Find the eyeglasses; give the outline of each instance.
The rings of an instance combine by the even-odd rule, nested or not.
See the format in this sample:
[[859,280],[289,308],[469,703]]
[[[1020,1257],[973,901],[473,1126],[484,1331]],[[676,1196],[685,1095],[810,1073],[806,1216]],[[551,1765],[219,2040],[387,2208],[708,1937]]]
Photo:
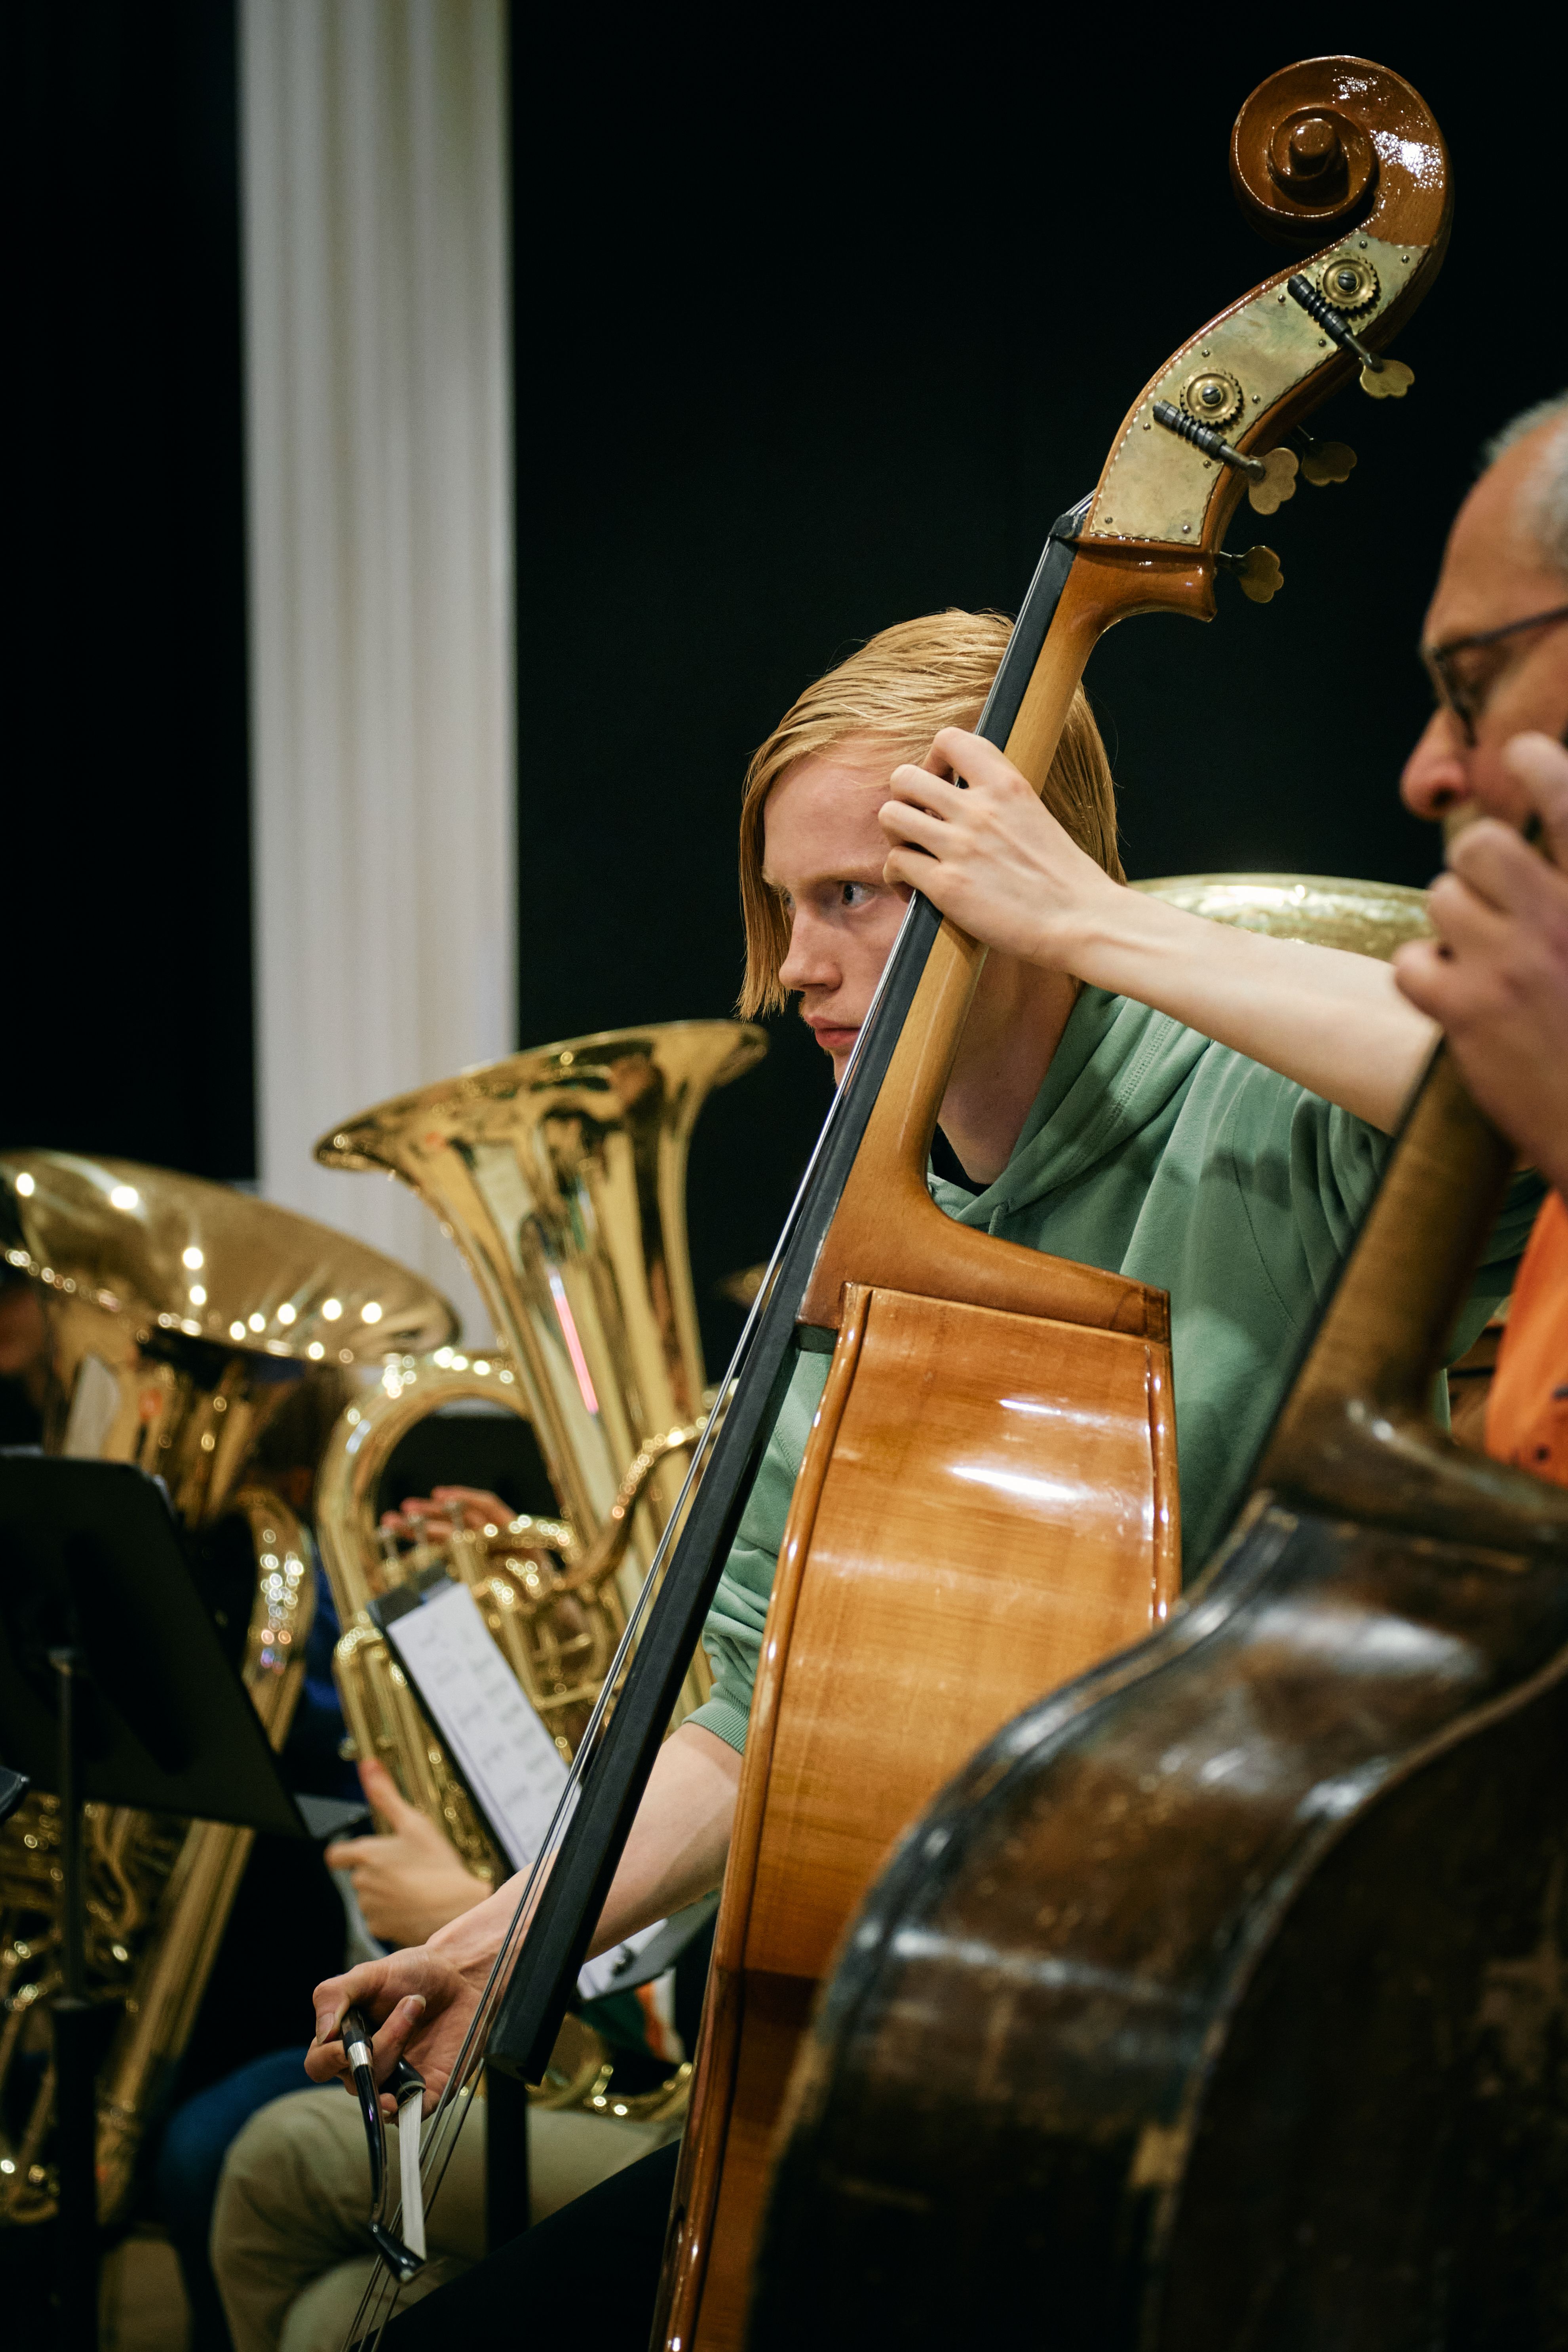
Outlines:
[[1485,632],[1457,638],[1442,646],[1424,650],[1422,656],[1438,698],[1459,723],[1467,745],[1474,747],[1476,725],[1497,675],[1489,667],[1484,675],[1465,678],[1459,666],[1464,656],[1531,630],[1555,625],[1568,619],[1568,604]]

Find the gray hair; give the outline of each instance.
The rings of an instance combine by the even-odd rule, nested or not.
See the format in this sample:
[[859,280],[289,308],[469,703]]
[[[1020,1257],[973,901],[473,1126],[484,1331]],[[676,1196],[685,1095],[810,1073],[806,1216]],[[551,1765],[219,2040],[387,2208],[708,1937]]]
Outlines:
[[1568,396],[1566,393],[1538,403],[1517,416],[1486,444],[1482,455],[1483,469],[1491,466],[1510,449],[1542,427],[1553,423],[1560,428],[1551,436],[1521,493],[1525,504],[1521,519],[1550,564],[1568,574]]

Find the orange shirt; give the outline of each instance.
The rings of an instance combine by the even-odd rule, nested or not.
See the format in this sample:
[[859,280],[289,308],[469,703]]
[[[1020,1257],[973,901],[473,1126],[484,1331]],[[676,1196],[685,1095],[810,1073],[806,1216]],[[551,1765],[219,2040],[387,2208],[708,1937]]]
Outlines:
[[1488,1453],[1548,1480],[1568,1486],[1568,1211],[1561,1195],[1553,1192],[1547,1198],[1538,1216],[1520,1267],[1488,1403],[1486,1434]]

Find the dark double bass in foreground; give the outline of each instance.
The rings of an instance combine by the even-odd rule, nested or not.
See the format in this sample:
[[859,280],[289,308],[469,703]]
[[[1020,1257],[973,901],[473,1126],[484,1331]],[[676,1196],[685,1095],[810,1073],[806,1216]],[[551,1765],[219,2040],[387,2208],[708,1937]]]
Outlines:
[[1000,2339],[1078,2352],[1521,2351],[1568,2344],[1568,1493],[1455,1447],[1429,1421],[1430,1380],[1503,1188],[1509,1160],[1441,1061],[1428,1079],[1235,1530],[1207,1575],[1159,1635],[1021,1716],[983,1750],[911,1832],[854,1923],[798,2069],[756,2277],[750,2352],[812,2346],[950,2347],[983,2318]]
[[[1431,1382],[1506,1183],[1510,1159],[1439,1056],[1409,1117],[1376,1201],[1221,1553],[1162,1632],[1021,1715],[984,1748],[910,1832],[850,1927],[795,2074],[752,2281],[749,2352],[895,2344],[907,2352],[984,2339],[1079,2352],[1517,2352],[1568,2345],[1568,1493],[1457,1448],[1430,1420]],[[1330,126],[1383,75],[1342,63],[1300,68]]]

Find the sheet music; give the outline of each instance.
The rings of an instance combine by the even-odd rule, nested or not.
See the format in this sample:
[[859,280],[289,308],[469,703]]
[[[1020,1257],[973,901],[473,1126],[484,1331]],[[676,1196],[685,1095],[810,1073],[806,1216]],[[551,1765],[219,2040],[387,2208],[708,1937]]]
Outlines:
[[513,1871],[527,1867],[538,1852],[566,1780],[567,1766],[489,1633],[474,1597],[466,1586],[452,1580],[438,1586],[418,1605],[386,1623],[386,1637],[415,1683],[419,1697],[502,1844]]
[[[386,1621],[385,1634],[443,1741],[500,1842],[514,1872],[531,1864],[542,1842],[567,1776],[567,1767],[486,1627],[479,1604],[468,1588],[455,1580],[437,1583],[419,1605]],[[583,1967],[577,1983],[584,1999],[603,1995],[668,1923],[661,1919]]]

